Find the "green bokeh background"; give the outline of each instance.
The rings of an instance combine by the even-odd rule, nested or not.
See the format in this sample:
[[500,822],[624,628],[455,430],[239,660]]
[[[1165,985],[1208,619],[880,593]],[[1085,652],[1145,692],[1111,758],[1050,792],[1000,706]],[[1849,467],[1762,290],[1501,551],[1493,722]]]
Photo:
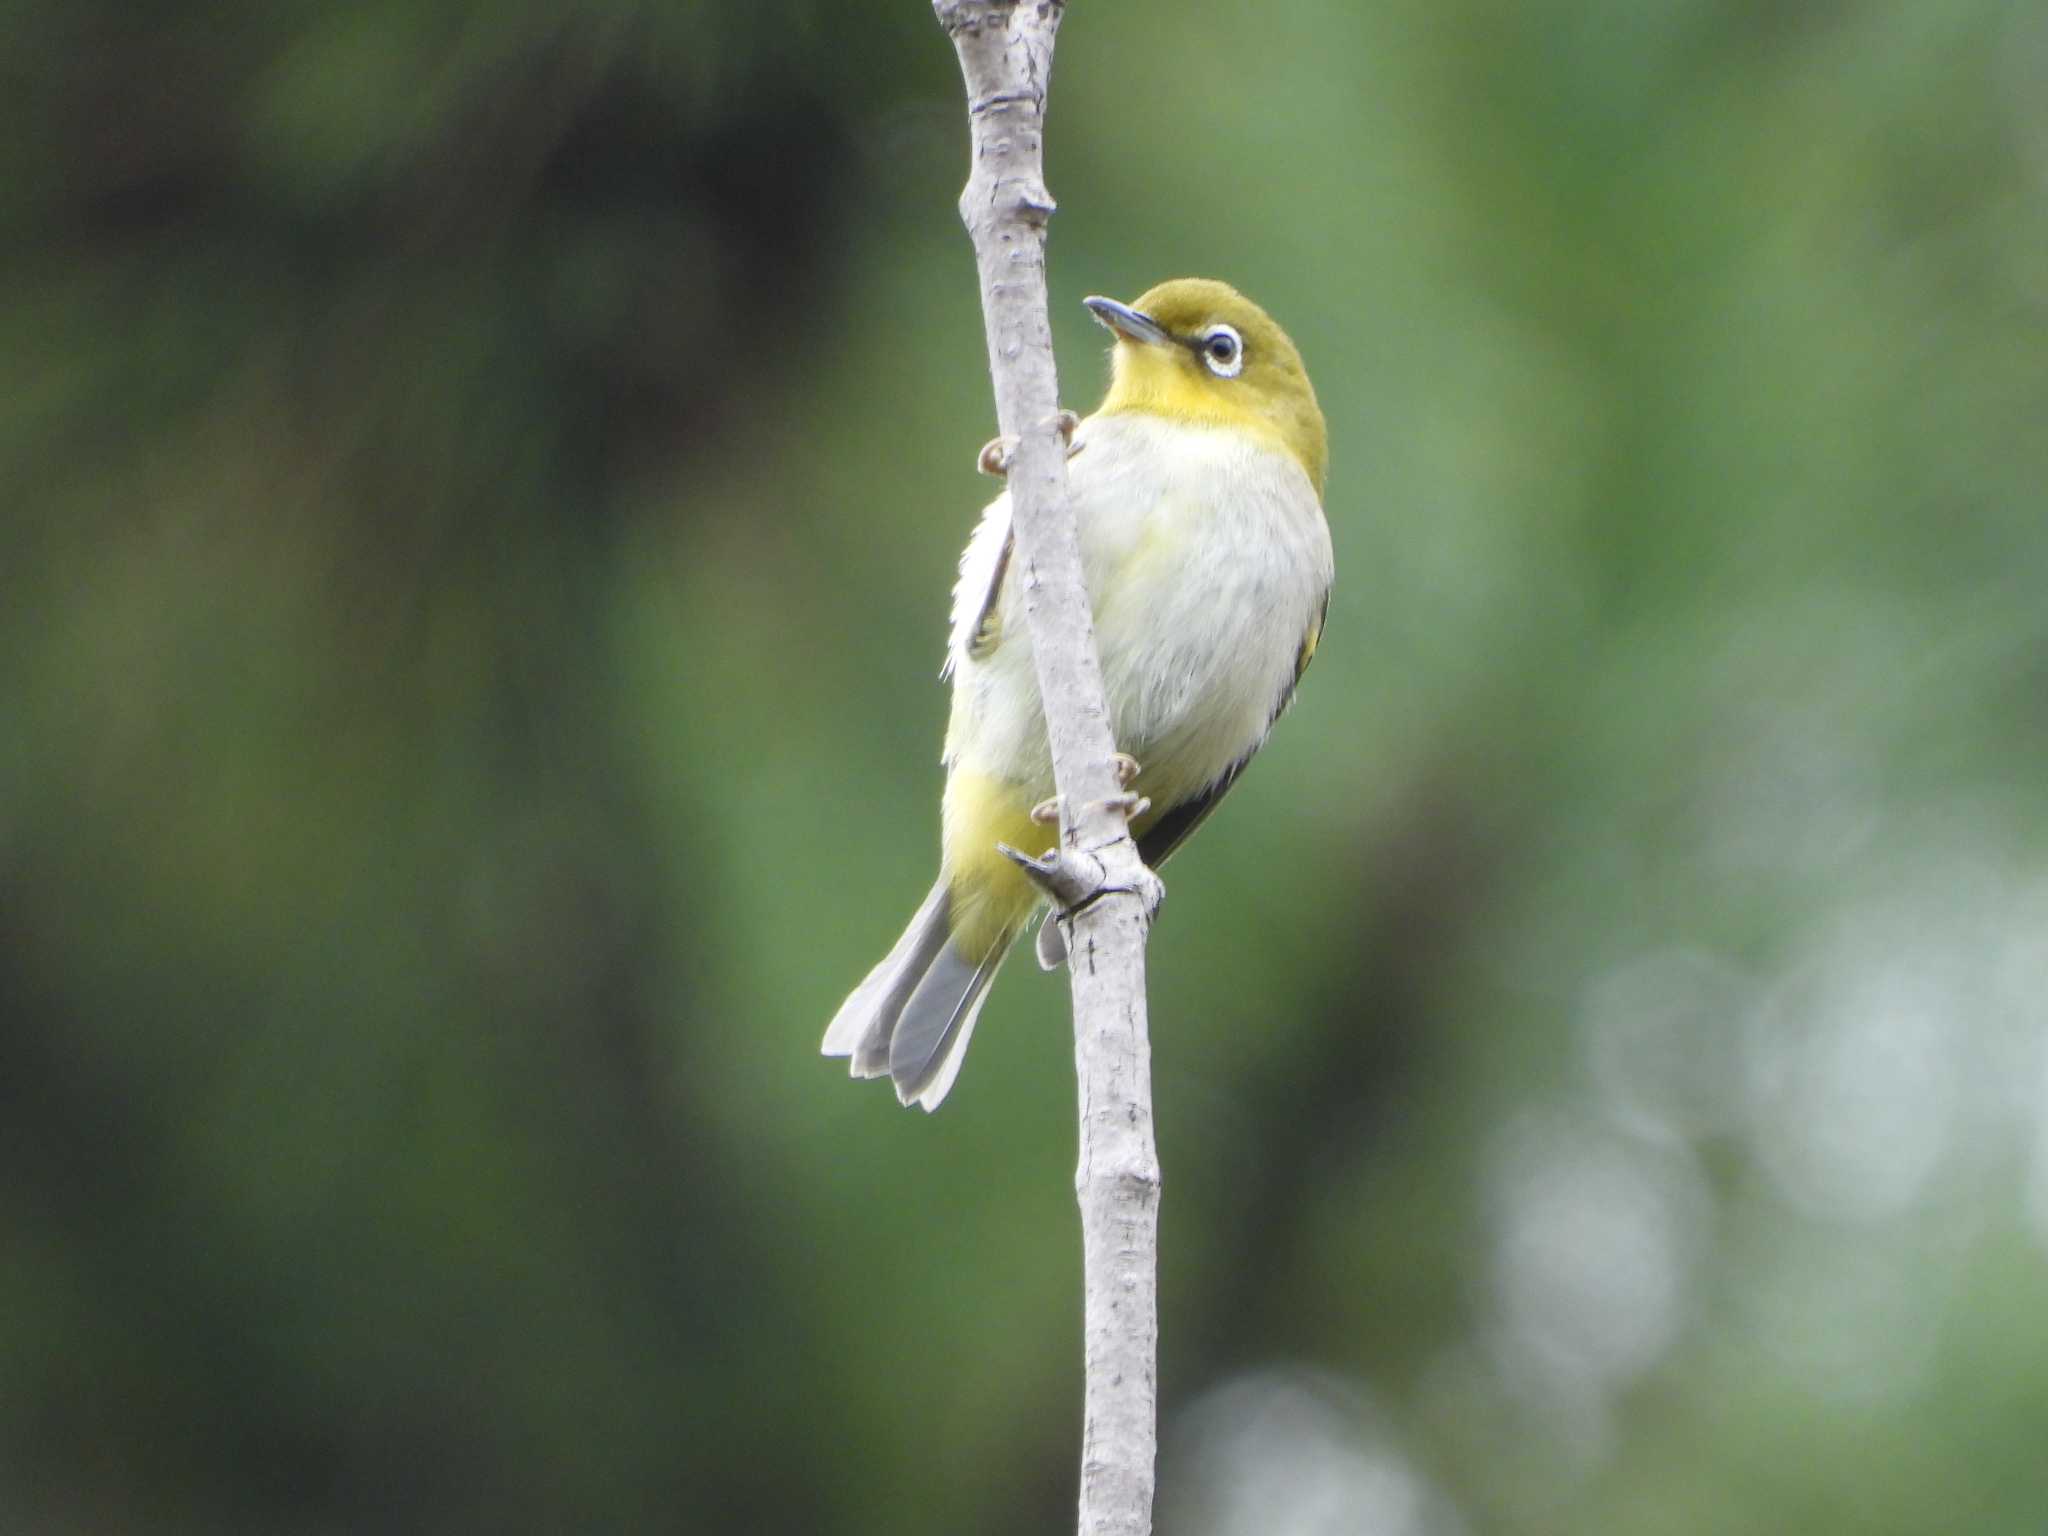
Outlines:
[[[896,933],[933,872],[946,589],[987,486],[971,465],[992,424],[971,256],[954,214],[966,137],[953,54],[923,4],[18,4],[0,106],[0,1527],[13,1531],[1026,1532],[1070,1524],[1080,1403],[1072,1084],[1063,982],[1012,966],[943,1113],[911,1114],[814,1054],[823,1022]],[[1192,1535],[2032,1531],[2048,1496],[2048,14],[2030,0],[1307,0],[1074,5],[1053,76],[1051,287],[1065,398],[1093,403],[1105,350],[1077,300],[1195,272],[1237,282],[1300,340],[1331,423],[1338,586],[1319,659],[1285,728],[1173,874],[1151,968],[1164,1205],[1161,1530]]]

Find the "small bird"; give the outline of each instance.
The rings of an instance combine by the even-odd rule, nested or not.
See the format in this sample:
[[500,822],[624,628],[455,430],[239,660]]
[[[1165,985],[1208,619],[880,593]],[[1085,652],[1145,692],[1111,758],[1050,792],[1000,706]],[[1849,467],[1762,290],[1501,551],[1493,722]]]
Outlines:
[[[1098,410],[1071,429],[1069,478],[1110,718],[1128,788],[1151,802],[1130,824],[1145,863],[1156,869],[1216,807],[1288,706],[1321,638],[1334,561],[1322,504],[1327,458],[1325,422],[1295,343],[1262,309],[1222,281],[1177,278],[1127,304],[1092,296],[1084,303],[1113,335],[1111,387]],[[900,1102],[934,1110],[952,1088],[981,1007],[1002,962],[1045,898],[996,845],[1030,848],[1055,783],[1019,585],[1012,576],[1010,503],[1006,492],[987,508],[961,559],[945,669],[952,682],[940,876],[892,950],[844,1002],[824,1036],[823,1054],[850,1057],[854,1077],[891,1076]],[[1049,970],[1064,958],[1065,938],[1051,919],[1040,928],[1038,956]],[[985,449],[983,467],[1000,473],[1002,444]]]

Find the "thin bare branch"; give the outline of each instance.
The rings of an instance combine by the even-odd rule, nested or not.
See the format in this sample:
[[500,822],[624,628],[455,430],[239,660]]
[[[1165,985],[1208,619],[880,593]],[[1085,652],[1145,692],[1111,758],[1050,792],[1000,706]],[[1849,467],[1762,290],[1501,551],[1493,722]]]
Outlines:
[[1144,969],[1146,935],[1164,890],[1139,857],[1126,820],[1135,802],[1124,793],[1112,740],[1067,478],[1045,279],[1045,232],[1054,205],[1043,171],[1043,127],[1060,0],[934,0],[935,11],[958,51],[967,93],[973,169],[959,203],[978,263],[999,429],[1006,443],[1016,577],[1021,583],[1062,809],[1060,845],[1050,861],[1027,861],[1030,873],[1066,907],[1080,1112],[1077,1188],[1083,1227],[1086,1387],[1079,1515],[1080,1536],[1146,1536],[1150,1531],[1156,1455],[1157,1235],[1160,1175],[1153,1135]]

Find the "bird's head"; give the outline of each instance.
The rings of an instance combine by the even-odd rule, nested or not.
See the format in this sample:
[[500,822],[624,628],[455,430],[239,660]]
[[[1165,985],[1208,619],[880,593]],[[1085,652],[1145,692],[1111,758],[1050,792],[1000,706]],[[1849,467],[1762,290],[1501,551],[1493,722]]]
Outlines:
[[1193,424],[1232,426],[1269,437],[1298,460],[1321,496],[1327,464],[1326,425],[1298,351],[1284,330],[1260,307],[1221,281],[1189,278],[1163,282],[1129,305],[1098,296],[1084,300],[1099,322],[1115,333],[1112,383],[1101,413],[1146,412]]

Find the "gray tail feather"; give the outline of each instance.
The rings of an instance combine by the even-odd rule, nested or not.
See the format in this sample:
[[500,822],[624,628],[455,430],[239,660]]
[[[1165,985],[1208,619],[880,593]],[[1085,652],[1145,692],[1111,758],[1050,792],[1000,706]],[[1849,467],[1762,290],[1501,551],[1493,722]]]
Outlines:
[[824,1035],[823,1055],[851,1057],[850,1071],[855,1077],[892,1076],[900,1102],[934,1110],[952,1087],[989,988],[1009,947],[1006,941],[978,960],[961,953],[949,940],[947,885],[942,878],[920,907],[896,945],[843,1004]]

